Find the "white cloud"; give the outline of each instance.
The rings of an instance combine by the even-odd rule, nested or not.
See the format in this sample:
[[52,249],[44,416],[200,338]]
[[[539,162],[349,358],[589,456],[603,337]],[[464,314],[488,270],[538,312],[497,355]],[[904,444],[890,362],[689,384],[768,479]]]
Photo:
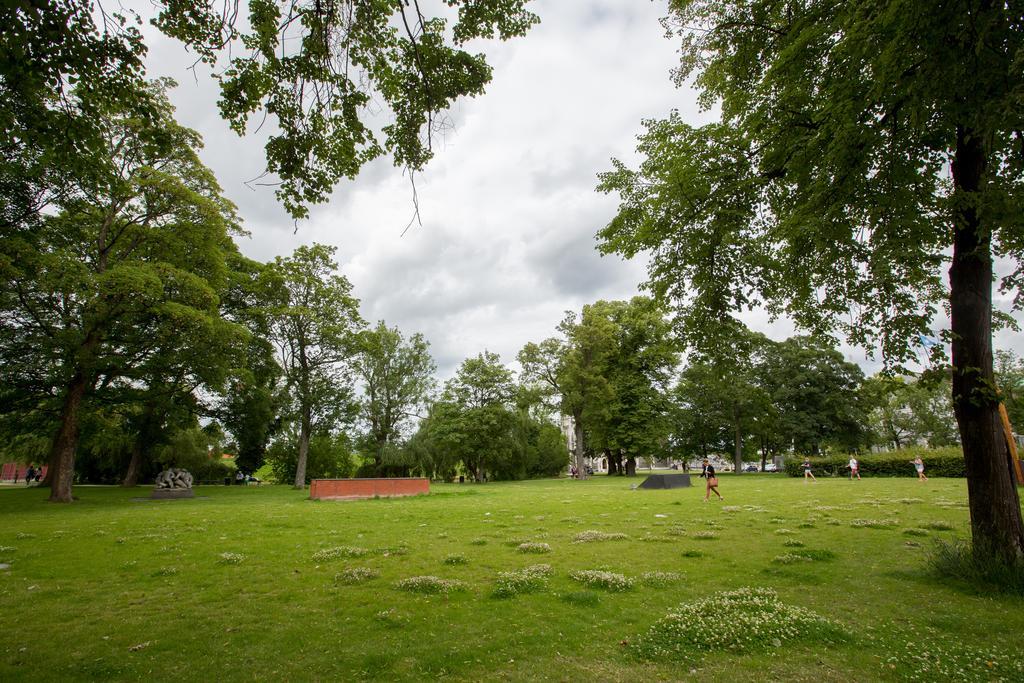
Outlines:
[[[635,140],[644,118],[665,116],[673,107],[694,123],[710,118],[698,110],[694,92],[673,87],[668,73],[678,60],[675,44],[666,38],[658,20],[665,12],[663,3],[537,0],[533,8],[543,19],[524,39],[472,46],[487,52],[495,74],[485,96],[460,102],[450,114],[455,129],[435,140],[436,158],[416,180],[422,223],[401,236],[413,212],[410,180],[384,159],[369,165],[355,182],[343,182],[327,205],[314,208],[309,219],[296,227],[274,200],[272,188],[245,185],[263,171],[263,140],[259,134],[240,139],[229,130],[216,111],[217,88],[205,74],[187,71],[193,61],[178,44],[148,29],[150,73],[172,76],[181,83],[173,96],[182,122],[200,131],[208,143],[202,158],[216,173],[228,197],[237,203],[252,238],[240,242],[244,253],[262,260],[290,253],[297,245],[320,242],[336,245],[343,273],[352,281],[365,318],[399,326],[405,333],[422,332],[431,343],[442,379],[451,375],[459,361],[488,348],[510,363],[522,344],[552,335],[564,312],[595,300],[632,297],[646,274],[643,260],[629,262],[596,254],[594,235],[615,213],[616,199],[595,193],[596,173],[609,169],[611,156],[635,162]],[[750,324],[778,339],[793,332],[785,322],[770,324],[764,315],[752,314]],[[1000,345],[1021,349],[1021,335],[999,334]],[[844,349],[848,358],[873,370],[863,351]]]

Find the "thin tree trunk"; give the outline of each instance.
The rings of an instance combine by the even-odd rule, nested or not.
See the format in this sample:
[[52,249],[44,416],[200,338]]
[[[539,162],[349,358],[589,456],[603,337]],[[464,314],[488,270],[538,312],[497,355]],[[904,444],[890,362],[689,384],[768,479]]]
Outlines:
[[993,273],[989,233],[983,227],[976,202],[986,168],[984,141],[976,131],[958,126],[956,151],[952,167],[957,206],[954,222],[953,261],[949,272],[950,284],[953,377],[952,381],[953,405],[960,432],[966,467],[973,546],[976,553],[995,555],[1010,563],[1024,562],[1024,534],[1019,497],[1011,472],[1012,466],[1002,434],[994,385],[991,331],[991,292]]
[[733,416],[734,418],[734,469],[736,474],[742,473],[742,459],[743,455],[742,450],[742,437],[739,410],[738,405],[734,404]]
[[578,479],[582,480],[588,478],[588,474],[585,467],[584,456],[583,431],[581,414],[573,414],[575,441],[575,459]]
[[143,448],[140,434],[133,446],[131,456],[125,475],[122,482],[122,487],[133,487],[137,486],[140,473],[143,456]]
[[306,484],[306,479],[307,461],[309,448],[311,419],[310,418],[310,408],[304,404],[301,408],[299,443],[299,448],[296,473],[293,488],[300,489],[304,489]]

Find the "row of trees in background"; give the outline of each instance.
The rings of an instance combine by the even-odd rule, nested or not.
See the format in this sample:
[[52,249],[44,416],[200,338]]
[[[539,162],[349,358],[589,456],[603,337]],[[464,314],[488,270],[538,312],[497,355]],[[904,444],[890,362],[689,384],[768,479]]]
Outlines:
[[[167,465],[189,466],[204,480],[222,475],[213,457],[228,449],[243,472],[254,472],[269,456],[278,477],[302,486],[312,476],[424,474],[508,479],[555,474],[566,465],[565,443],[555,422],[560,414],[571,417],[577,471],[585,475],[584,456],[604,456],[612,473],[631,472],[639,457],[689,459],[729,451],[737,465],[758,453],[763,461],[779,453],[956,443],[947,373],[935,371],[923,379],[865,378],[829,344],[804,336],[777,343],[741,328],[731,329],[729,344],[712,353],[694,352],[680,371],[681,346],[662,307],[649,297],[596,302],[564,317],[555,336],[521,349],[519,384],[493,353],[469,359],[435,397],[435,367],[423,336],[406,337],[383,323],[367,328],[347,280],[338,273],[330,247],[304,246],[267,264],[242,257],[232,238],[243,233],[234,210],[198,157],[199,136],[175,123],[166,95],[167,82],[155,82],[144,90],[152,117],[110,105],[91,174],[68,177],[58,192],[39,197],[39,209],[3,239],[0,344],[0,428],[17,458],[49,462],[53,500],[70,500],[73,478],[134,484]],[[1024,419],[1024,376],[1019,359],[1003,353],[998,367],[1011,417]]]
[[[169,82],[147,83],[143,59],[147,50],[138,14],[90,0],[57,0],[46,3],[14,3],[0,7],[0,22],[8,29],[0,47],[0,388],[0,424],[6,448],[17,457],[50,461],[51,501],[69,502],[75,473],[121,471],[119,452],[129,461],[120,474],[129,485],[150,470],[162,446],[187,433],[214,449],[221,438],[207,420],[216,419],[235,437],[241,467],[253,469],[273,435],[297,423],[299,476],[313,439],[348,419],[321,399],[355,354],[351,345],[339,350],[328,320],[299,300],[302,281],[288,281],[288,265],[325,254],[302,254],[271,264],[253,264],[240,256],[230,237],[240,231],[234,210],[198,159],[199,136],[175,123],[164,92]],[[431,142],[438,114],[463,96],[480,94],[492,75],[484,55],[463,49],[469,40],[520,37],[537,21],[520,0],[452,0],[439,16],[391,2],[369,6],[354,14],[346,3],[252,0],[247,7],[191,0],[154,3],[152,26],[193,50],[221,85],[220,114],[241,134],[250,116],[270,115],[275,125],[266,147],[267,171],[279,180],[277,196],[294,217],[306,216],[309,204],[326,201],[334,185],[376,157],[387,156],[413,173],[432,157]],[[384,101],[394,120],[377,132],[368,124],[366,102]],[[91,461],[96,469],[83,468],[82,457],[97,452],[111,462]]]

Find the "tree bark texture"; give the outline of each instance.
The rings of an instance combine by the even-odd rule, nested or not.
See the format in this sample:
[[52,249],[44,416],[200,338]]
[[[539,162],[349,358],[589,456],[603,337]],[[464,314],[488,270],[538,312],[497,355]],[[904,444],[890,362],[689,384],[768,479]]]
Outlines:
[[575,444],[575,459],[577,471],[577,476],[579,480],[587,479],[588,475],[585,466],[584,458],[583,431],[581,415],[577,414],[573,416],[574,420]]
[[994,381],[991,324],[993,270],[989,232],[983,225],[977,202],[984,178],[986,163],[984,142],[979,132],[958,126],[956,151],[952,166],[955,198],[953,260],[949,271],[950,287],[953,374],[952,383],[953,404],[962,442],[967,475],[973,546],[976,553],[995,555],[1008,562],[1024,562],[1024,534],[1018,493],[1012,477],[1012,463],[1002,434]]
[[89,384],[84,372],[80,369],[72,378],[67,388],[59,419],[59,427],[51,445],[49,460],[51,492],[49,502],[58,502],[69,503],[73,501],[72,488],[74,473],[74,463],[79,437],[79,416],[81,405]]
[[124,477],[122,483],[122,487],[133,487],[137,486],[143,457],[143,447],[140,439],[137,439],[133,446],[129,463]]
[[734,405],[733,415],[734,419],[734,470],[736,474],[742,473],[743,455],[742,431],[740,421],[740,415],[738,405]]
[[311,425],[310,410],[308,406],[302,405],[301,410],[299,444],[296,473],[294,483],[294,488],[299,489],[305,488],[306,482],[306,475],[310,436]]

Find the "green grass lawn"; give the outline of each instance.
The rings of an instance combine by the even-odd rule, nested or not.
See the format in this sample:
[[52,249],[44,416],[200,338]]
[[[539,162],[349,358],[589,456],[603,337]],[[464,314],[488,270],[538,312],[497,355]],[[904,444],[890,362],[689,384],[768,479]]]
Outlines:
[[[12,565],[0,574],[0,680],[422,680],[426,679],[555,681],[744,680],[860,681],[873,680],[1024,680],[1019,641],[1024,631],[1024,600],[950,584],[927,574],[925,557],[935,539],[967,538],[966,486],[963,480],[823,479],[814,485],[777,475],[722,477],[723,502],[703,503],[701,487],[663,491],[630,490],[642,478],[607,478],[473,485],[434,485],[430,497],[315,503],[287,487],[200,487],[194,500],[148,502],[148,489],[77,487],[73,506],[48,505],[44,489],[0,488],[0,561]],[[784,607],[801,607],[832,623],[790,639],[771,636],[761,643],[757,625],[741,627],[752,636],[744,644],[704,653],[701,644],[741,628],[711,607],[699,620],[686,617],[687,640],[674,655],[652,655],[643,634],[679,605],[744,587],[773,588]],[[634,580],[622,591],[586,586],[570,577],[581,570],[602,570]],[[539,564],[550,565],[549,576],[515,582],[507,598],[494,597],[500,574]],[[423,594],[398,589],[398,582],[418,575],[453,580],[450,592]]]

